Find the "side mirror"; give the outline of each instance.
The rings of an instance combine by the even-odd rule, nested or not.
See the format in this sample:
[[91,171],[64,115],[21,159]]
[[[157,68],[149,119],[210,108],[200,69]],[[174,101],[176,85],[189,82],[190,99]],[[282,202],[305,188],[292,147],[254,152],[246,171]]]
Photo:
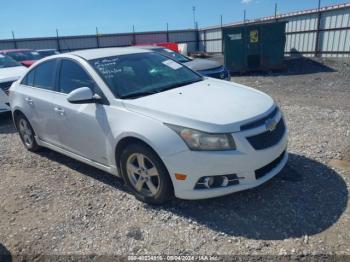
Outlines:
[[95,103],[96,102],[102,99],[101,98],[99,95],[93,93],[90,88],[86,87],[82,87],[77,89],[76,89],[69,93],[67,98],[68,102],[75,104]]

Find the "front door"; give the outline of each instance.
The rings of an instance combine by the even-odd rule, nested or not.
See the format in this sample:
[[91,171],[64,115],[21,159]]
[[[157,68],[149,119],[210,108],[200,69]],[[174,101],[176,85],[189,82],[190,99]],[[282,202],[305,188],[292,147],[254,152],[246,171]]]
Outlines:
[[109,148],[108,137],[110,134],[110,130],[107,119],[106,112],[108,105],[95,103],[77,104],[68,103],[67,94],[78,88],[85,87],[90,87],[95,94],[98,88],[88,73],[76,61],[66,59],[61,62],[57,85],[60,93],[60,97],[56,99],[55,104],[59,128],[58,129],[60,140],[63,148],[71,152],[79,155],[101,164],[108,165],[108,154]]

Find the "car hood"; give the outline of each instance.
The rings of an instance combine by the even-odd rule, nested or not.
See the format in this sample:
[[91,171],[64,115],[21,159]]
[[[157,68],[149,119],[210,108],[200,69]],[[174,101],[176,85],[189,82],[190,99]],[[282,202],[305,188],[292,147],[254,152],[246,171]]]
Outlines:
[[215,61],[207,59],[194,59],[194,60],[184,63],[186,66],[196,71],[201,71],[208,70],[220,67],[222,66],[221,64]]
[[240,125],[256,118],[270,110],[274,105],[273,99],[269,96],[257,90],[245,86],[230,82],[213,79],[206,79],[206,80],[182,87],[170,90],[160,93],[132,100],[124,100],[125,107],[129,110],[156,119],[165,123],[187,127],[213,133],[236,132],[240,130]]
[[24,60],[26,61],[21,61],[21,65],[22,64],[27,67],[29,67],[37,61],[35,60]]
[[14,81],[20,78],[27,70],[27,68],[23,66],[15,66],[17,67],[0,68],[0,82]]

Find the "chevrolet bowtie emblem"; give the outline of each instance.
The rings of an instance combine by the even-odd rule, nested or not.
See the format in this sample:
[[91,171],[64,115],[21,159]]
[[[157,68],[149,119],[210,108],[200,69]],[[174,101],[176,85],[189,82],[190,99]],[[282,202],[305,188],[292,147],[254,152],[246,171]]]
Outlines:
[[269,119],[265,121],[265,126],[267,130],[271,132],[275,130],[277,125],[277,122],[273,119]]

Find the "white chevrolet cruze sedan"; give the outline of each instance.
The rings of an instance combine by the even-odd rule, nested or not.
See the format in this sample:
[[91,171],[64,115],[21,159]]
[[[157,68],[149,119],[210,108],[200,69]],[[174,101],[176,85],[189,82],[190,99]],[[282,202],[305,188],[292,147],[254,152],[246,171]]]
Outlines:
[[25,147],[31,151],[38,151],[42,147],[46,147],[123,178],[138,199],[151,204],[162,204],[174,195],[182,199],[202,199],[220,196],[255,187],[274,177],[285,166],[288,157],[287,148],[287,129],[281,112],[270,96],[248,87],[225,81],[205,78],[188,68],[158,53],[136,48],[109,48],[73,52],[49,57],[39,61],[20,80],[13,84],[10,90],[10,103],[14,121]]

